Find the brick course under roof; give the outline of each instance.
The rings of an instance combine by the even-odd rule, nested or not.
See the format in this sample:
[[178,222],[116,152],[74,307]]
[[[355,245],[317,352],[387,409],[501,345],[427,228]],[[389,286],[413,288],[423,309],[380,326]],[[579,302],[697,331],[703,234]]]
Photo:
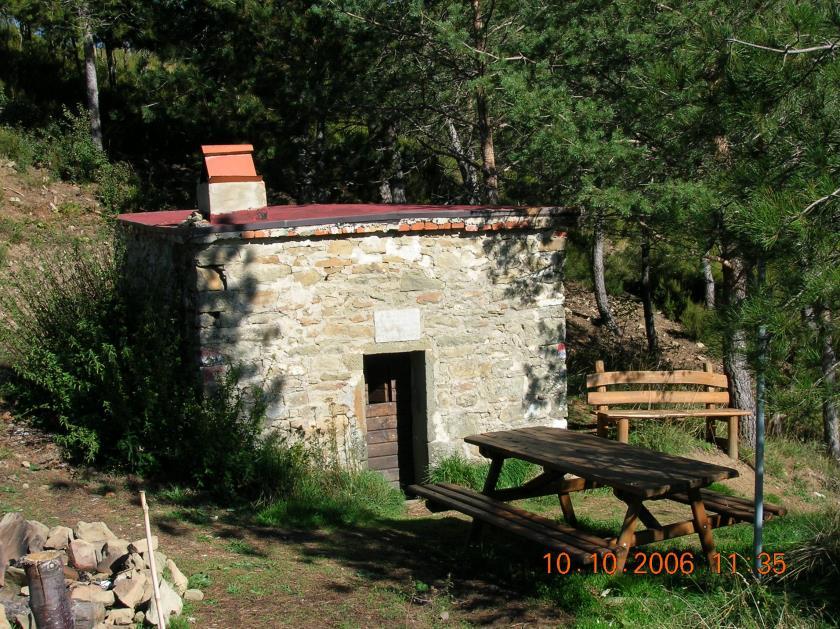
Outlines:
[[[576,219],[577,212],[568,208],[548,207],[450,205],[374,204],[308,204],[304,205],[283,205],[240,211],[213,217],[211,221],[192,227],[207,232],[245,231],[322,225],[331,226],[336,224],[405,222],[410,225],[400,231],[408,231],[422,219],[428,219],[428,229],[450,229],[442,219],[449,219],[449,223],[457,223],[469,219],[508,219],[515,222],[535,217]],[[165,229],[181,227],[194,210],[176,210],[172,211],[121,214],[118,219],[126,223]]]

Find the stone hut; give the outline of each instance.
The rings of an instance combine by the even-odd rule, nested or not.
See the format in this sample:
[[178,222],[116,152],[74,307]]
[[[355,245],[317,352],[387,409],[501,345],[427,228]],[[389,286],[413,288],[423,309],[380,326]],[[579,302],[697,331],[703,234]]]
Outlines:
[[268,427],[322,441],[346,463],[379,470],[392,481],[408,484],[422,478],[428,464],[453,452],[473,456],[462,440],[468,434],[528,425],[566,425],[565,326],[561,272],[566,228],[575,220],[572,212],[559,208],[403,205],[266,205],[264,185],[254,171],[249,146],[204,146],[205,170],[198,191],[199,209],[120,215],[131,267],[175,279],[198,350],[196,368],[210,381],[229,365],[241,365],[245,378],[269,390]]

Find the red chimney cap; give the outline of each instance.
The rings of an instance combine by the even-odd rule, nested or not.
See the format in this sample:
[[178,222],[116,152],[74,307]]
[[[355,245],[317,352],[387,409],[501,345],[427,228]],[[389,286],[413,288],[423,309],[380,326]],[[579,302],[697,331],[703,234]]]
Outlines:
[[261,177],[257,175],[252,155],[253,145],[245,144],[243,145],[202,145],[201,149],[204,157],[204,173],[206,180],[210,183],[256,181],[262,181]]
[[252,153],[254,149],[253,145],[249,144],[242,144],[238,145],[202,145],[201,148],[203,155],[224,155],[248,153]]

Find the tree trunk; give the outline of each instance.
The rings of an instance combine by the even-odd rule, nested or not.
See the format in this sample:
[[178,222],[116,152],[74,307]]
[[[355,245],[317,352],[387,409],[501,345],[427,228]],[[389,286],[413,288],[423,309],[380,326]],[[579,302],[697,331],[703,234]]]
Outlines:
[[488,204],[495,205],[499,203],[499,192],[498,177],[496,169],[495,154],[492,130],[489,119],[489,109],[486,94],[483,88],[479,86],[476,90],[476,102],[477,120],[482,156],[482,171],[484,183],[485,194]]
[[709,310],[714,310],[715,306],[715,281],[712,269],[711,261],[708,256],[711,254],[711,250],[706,253],[708,255],[702,257],[702,269],[705,287],[705,308]]
[[826,446],[830,456],[840,463],[840,422],[836,400],[834,395],[837,379],[836,375],[837,363],[837,358],[834,350],[831,332],[831,311],[824,307],[819,314],[819,324],[821,352],[821,368],[825,391],[822,405]]
[[316,184],[315,191],[315,195],[317,202],[322,203],[328,199],[330,191],[325,188],[324,183],[326,149],[326,134],[325,130],[326,124],[325,119],[322,115],[316,126],[315,150],[316,156],[316,169],[315,178]]
[[724,338],[724,370],[729,379],[729,391],[732,405],[737,408],[752,411],[751,415],[742,417],[740,423],[741,439],[751,448],[755,448],[756,422],[754,413],[755,405],[751,376],[748,366],[746,332],[736,319],[737,311],[746,297],[747,281],[747,271],[742,259],[734,255],[729,255],[723,266],[723,299],[731,322],[726,327]]
[[620,335],[620,331],[611,313],[605,282],[603,217],[599,209],[595,216],[592,257],[592,268],[595,298],[601,321],[613,334]]
[[393,203],[400,204],[406,202],[405,187],[401,156],[395,124],[391,122],[386,125],[384,146],[382,148],[383,155],[382,181],[380,185],[380,195],[383,203]]
[[[489,105],[486,90],[481,84],[475,88],[476,117],[482,156],[482,170],[485,196],[488,203],[494,205],[499,204],[499,188],[492,127],[490,120]],[[486,64],[482,54],[486,48],[486,36],[485,25],[481,10],[480,0],[471,0],[473,12],[473,45],[479,56],[476,67],[478,77],[484,77],[486,73]]]
[[71,629],[74,625],[74,620],[71,603],[65,584],[62,560],[59,553],[55,551],[44,551],[26,555],[22,560],[26,573],[30,590],[30,605],[38,627],[45,629]]
[[457,130],[452,119],[447,119],[446,122],[452,152],[458,156],[456,160],[462,179],[463,184],[466,194],[466,201],[469,205],[478,203],[475,170],[470,160],[465,153]]
[[83,25],[85,68],[85,79],[87,104],[90,120],[91,138],[96,148],[103,149],[103,138],[99,106],[99,93],[95,60],[95,49],[92,30],[88,20],[84,18]]
[[649,237],[646,233],[643,237],[641,248],[641,261],[642,265],[641,282],[641,289],[644,315],[645,329],[649,354],[653,355],[657,355],[659,351],[658,340],[655,324],[650,276],[650,241]]
[[114,56],[114,51],[113,47],[110,43],[106,42],[105,45],[108,79],[108,85],[113,90],[116,86],[116,66]]

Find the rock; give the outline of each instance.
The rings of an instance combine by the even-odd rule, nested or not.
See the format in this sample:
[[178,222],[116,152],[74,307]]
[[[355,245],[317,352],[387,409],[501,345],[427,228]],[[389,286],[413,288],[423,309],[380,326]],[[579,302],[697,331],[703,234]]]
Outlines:
[[148,580],[144,574],[136,571],[123,573],[119,576],[113,592],[118,600],[127,607],[133,609],[143,600],[144,592]]
[[[156,573],[159,580],[162,578],[163,571],[166,566],[167,559],[164,554],[154,551]],[[148,553],[143,553],[144,567],[147,569],[151,570],[151,561]]]
[[49,530],[44,546],[45,549],[53,549],[62,550],[67,548],[72,540],[75,538],[71,528],[64,526],[55,526]]
[[72,607],[75,623],[75,629],[90,629],[98,625],[104,621],[106,610],[104,604],[90,601],[72,600]]
[[706,347],[704,343],[700,342],[696,342],[696,347],[700,349],[704,349]]
[[102,557],[97,566],[98,572],[111,573],[114,565],[118,562],[127,558],[129,554],[128,551],[129,543],[127,540],[117,539],[106,542],[101,553]]
[[173,586],[180,596],[184,596],[188,588],[188,579],[180,570],[177,566],[174,561],[168,558],[166,566],[170,573]]
[[[142,538],[133,542],[129,546],[129,552],[137,553],[142,554],[147,552],[148,548],[148,544],[146,539]],[[154,534],[151,539],[152,539],[152,548],[155,552],[158,548],[158,537]]]
[[440,620],[445,621],[447,621],[449,618],[449,613],[446,611],[442,611],[439,616]]
[[23,586],[27,584],[28,580],[24,570],[18,567],[8,566],[5,572],[5,577],[10,581],[15,584],[19,586]]
[[28,542],[27,538],[29,530],[29,526],[27,522],[19,512],[11,512],[4,515],[0,522],[0,561],[2,564],[1,568],[5,568],[9,560],[16,560],[28,553]]
[[101,589],[103,588],[96,584],[85,584],[72,588],[71,593],[71,600],[88,601],[96,603],[101,603],[107,607],[113,605],[115,601],[115,595],[114,591]]
[[[135,552],[130,552],[125,562],[125,568],[132,570],[144,570],[146,567],[144,558],[139,554]],[[132,548],[129,546],[129,550]]]
[[31,613],[20,613],[15,616],[15,622],[19,625],[20,629],[37,629],[33,615]]
[[20,590],[20,595],[23,596],[29,596],[30,593],[29,586],[22,586]]
[[112,625],[131,625],[134,621],[134,610],[130,608],[123,608],[119,609],[113,609],[107,612],[104,620],[105,624]]
[[93,544],[83,539],[75,539],[70,544],[68,548],[68,554],[71,565],[79,570],[91,572],[96,570],[97,565],[96,548]]
[[44,550],[44,546],[49,532],[49,527],[35,520],[27,520],[28,528],[27,536],[28,550],[30,553],[35,552],[40,552]]
[[24,468],[29,469],[31,468],[31,464],[29,461],[25,460],[21,462],[21,466]]
[[[161,608],[163,612],[164,618],[168,620],[171,616],[180,614],[183,608],[183,602],[181,598],[169,583],[165,580],[160,582],[159,588],[161,603]],[[158,615],[156,602],[153,597],[146,617],[146,622],[151,624],[157,626],[158,622]]]
[[103,521],[88,523],[80,520],[74,530],[75,537],[91,543],[96,542],[105,542],[114,539],[118,538],[108,527]]
[[0,629],[11,629],[11,626],[8,621],[6,615],[5,607],[0,603]]
[[138,611],[134,614],[133,621],[136,623],[143,623],[145,619],[145,613],[142,611]]
[[184,600],[189,601],[199,601],[203,600],[204,596],[203,592],[198,589],[188,589],[183,593]]

